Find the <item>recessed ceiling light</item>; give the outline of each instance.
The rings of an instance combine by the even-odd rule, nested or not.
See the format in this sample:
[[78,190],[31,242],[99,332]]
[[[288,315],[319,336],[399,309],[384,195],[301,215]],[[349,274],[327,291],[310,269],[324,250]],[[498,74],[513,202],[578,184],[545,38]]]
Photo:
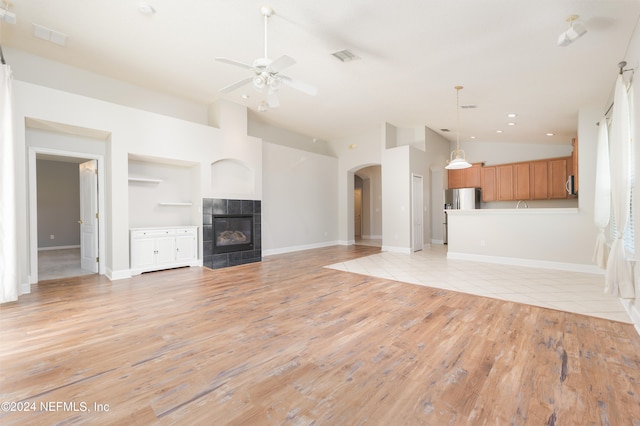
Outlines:
[[241,95],[242,99],[246,99],[245,100],[250,98],[250,95],[249,95],[245,93],[246,94],[243,94]]
[[503,130],[496,130],[496,133],[503,133]]
[[509,118],[513,118],[517,117],[517,114],[513,113],[508,113],[507,116]]
[[514,122],[508,122],[507,125],[511,126],[515,126],[517,124]]
[[552,133],[548,132],[550,133],[546,133],[546,136],[553,136],[556,134]]
[[151,15],[155,14],[156,12],[155,8],[150,4],[145,2],[140,2],[138,6],[138,11],[142,14],[150,16]]
[[470,139],[474,139],[477,137],[473,136],[470,136]]

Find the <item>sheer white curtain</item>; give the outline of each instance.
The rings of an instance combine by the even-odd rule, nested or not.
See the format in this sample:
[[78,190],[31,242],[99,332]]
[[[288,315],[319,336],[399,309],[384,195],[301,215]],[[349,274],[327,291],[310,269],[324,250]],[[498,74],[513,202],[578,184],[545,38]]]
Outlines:
[[619,75],[616,84],[610,136],[611,191],[612,207],[615,223],[618,230],[616,237],[613,242],[607,263],[605,286],[605,292],[621,298],[631,298],[635,296],[633,269],[633,262],[629,261],[624,244],[624,234],[629,220],[630,206],[630,168],[632,152],[631,145],[629,102],[627,88],[621,75]]
[[609,250],[607,243],[605,232],[610,220],[611,200],[611,187],[610,168],[608,131],[606,118],[603,118],[599,124],[595,178],[594,223],[599,231],[597,238],[593,257],[593,261],[602,269],[606,269]]
[[0,190],[0,303],[17,300],[19,293],[18,264],[17,251],[15,173],[15,154],[13,120],[12,75],[9,65],[1,64],[0,77]]

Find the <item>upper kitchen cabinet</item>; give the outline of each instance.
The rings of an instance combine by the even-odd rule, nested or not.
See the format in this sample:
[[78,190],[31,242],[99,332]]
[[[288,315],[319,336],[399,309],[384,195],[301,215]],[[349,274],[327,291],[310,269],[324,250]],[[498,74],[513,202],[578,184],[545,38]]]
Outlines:
[[497,188],[496,183],[497,167],[493,166],[487,167],[481,167],[481,174],[482,202],[488,202],[497,201],[498,199]]
[[564,199],[568,197],[567,183],[568,177],[572,171],[570,169],[571,165],[571,157],[554,159],[548,161],[549,173],[549,199]]
[[473,163],[471,168],[452,170],[448,170],[448,189],[467,188],[478,188],[482,187],[481,176],[482,163]]
[[483,202],[502,201],[534,200],[565,199],[569,197],[567,189],[568,179],[572,172],[572,156],[559,158],[497,165],[481,168],[481,185]]

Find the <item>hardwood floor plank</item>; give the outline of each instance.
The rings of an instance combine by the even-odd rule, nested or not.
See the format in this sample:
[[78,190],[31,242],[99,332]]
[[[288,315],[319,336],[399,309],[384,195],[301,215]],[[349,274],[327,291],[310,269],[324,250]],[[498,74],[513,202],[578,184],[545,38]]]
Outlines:
[[[218,270],[191,268],[152,273],[112,282],[98,276],[56,280],[35,287],[33,293],[0,308],[0,400],[36,404],[36,412],[0,412],[1,424],[225,424],[238,425],[306,424],[507,425],[640,424],[640,338],[631,325],[585,316],[333,270],[322,266],[377,252],[377,248],[354,246],[324,248],[266,258],[263,262]],[[59,401],[77,405],[43,413],[39,405]],[[69,410],[84,402],[88,410]]]

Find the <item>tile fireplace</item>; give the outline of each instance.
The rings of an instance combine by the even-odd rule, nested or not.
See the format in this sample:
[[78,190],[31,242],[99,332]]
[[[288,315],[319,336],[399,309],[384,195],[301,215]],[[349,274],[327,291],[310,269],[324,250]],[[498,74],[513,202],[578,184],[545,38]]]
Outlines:
[[240,200],[205,198],[203,202],[203,266],[214,269],[261,261],[261,200]]

